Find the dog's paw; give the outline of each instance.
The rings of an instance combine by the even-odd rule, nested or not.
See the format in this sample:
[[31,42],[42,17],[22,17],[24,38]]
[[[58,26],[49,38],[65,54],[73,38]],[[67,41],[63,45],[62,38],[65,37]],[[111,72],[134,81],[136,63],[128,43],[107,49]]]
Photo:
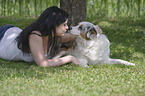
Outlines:
[[86,68],[89,68],[89,66],[87,65],[83,66]]
[[89,68],[89,66],[87,65],[80,65],[85,68]]

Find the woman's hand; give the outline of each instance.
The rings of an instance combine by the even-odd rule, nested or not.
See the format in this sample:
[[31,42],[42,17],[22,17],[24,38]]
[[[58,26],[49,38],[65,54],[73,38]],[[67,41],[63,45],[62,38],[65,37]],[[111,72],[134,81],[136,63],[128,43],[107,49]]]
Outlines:
[[77,59],[73,56],[69,55],[71,59],[72,63],[76,64],[74,65],[79,65],[79,63],[80,63],[78,59]]

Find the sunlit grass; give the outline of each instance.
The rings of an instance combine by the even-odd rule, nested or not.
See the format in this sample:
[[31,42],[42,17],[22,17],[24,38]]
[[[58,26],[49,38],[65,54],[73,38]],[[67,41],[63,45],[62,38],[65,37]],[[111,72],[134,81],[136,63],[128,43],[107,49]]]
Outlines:
[[[53,67],[45,68],[38,66],[34,63],[28,63],[20,61],[19,62],[11,61],[7,61],[0,59],[0,96],[24,96],[22,95],[30,96],[106,96],[104,95],[113,96],[144,96],[145,94],[145,63],[144,65],[145,59],[145,34],[143,33],[145,29],[145,19],[143,18],[138,19],[124,18],[104,18],[100,19],[96,19],[96,21],[89,21],[99,25],[102,29],[104,34],[107,36],[111,43],[110,50],[110,58],[119,58],[136,64],[136,66],[127,66],[119,64],[117,65],[109,65],[105,64],[101,65],[90,65],[90,68],[83,68],[79,66],[76,66],[71,63],[58,67]],[[0,26],[6,24],[12,24],[19,27],[23,29],[29,24],[34,21],[35,18],[26,18],[8,17],[0,18],[1,23]]]

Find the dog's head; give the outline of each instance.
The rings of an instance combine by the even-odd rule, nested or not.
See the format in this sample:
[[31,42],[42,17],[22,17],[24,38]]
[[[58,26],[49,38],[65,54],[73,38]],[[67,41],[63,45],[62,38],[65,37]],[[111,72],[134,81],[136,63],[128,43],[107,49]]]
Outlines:
[[88,22],[83,21],[85,22],[81,22],[76,26],[72,27],[72,29],[70,31],[71,34],[75,35],[80,36],[85,39],[88,40],[89,40],[95,37],[95,38],[100,34],[102,34],[102,30],[97,26],[99,25],[93,25],[92,23]]

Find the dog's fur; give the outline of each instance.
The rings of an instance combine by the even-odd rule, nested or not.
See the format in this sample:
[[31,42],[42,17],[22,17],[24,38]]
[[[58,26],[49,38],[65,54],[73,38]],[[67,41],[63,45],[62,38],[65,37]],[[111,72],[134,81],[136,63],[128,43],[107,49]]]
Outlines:
[[[96,26],[89,22],[80,22],[79,25],[72,27],[72,30],[69,32],[72,34],[77,35],[77,38],[74,44],[72,49],[70,50],[69,50],[68,54],[70,54],[74,56],[80,61],[80,65],[85,67],[89,67],[88,64],[90,65],[93,64],[104,64],[102,63],[111,64],[120,64],[131,65],[136,66],[134,65],[136,64],[132,63],[119,59],[112,59],[109,57],[110,49],[109,50],[110,43],[106,36],[102,34],[102,30],[96,25]],[[64,51],[60,53],[62,54],[61,55],[65,53]],[[56,57],[58,57],[57,55]]]

